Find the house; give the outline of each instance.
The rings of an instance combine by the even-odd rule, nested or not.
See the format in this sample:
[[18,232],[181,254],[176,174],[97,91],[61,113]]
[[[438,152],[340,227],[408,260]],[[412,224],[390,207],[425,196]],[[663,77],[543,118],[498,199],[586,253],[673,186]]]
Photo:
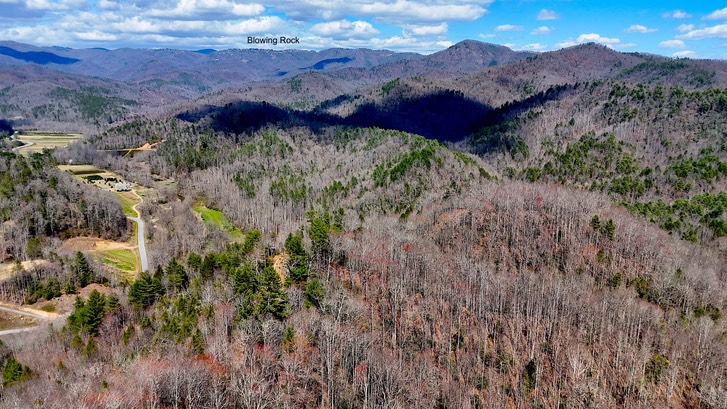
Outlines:
[[114,190],[118,192],[130,191],[131,189],[131,184],[127,182],[123,181],[114,184]]

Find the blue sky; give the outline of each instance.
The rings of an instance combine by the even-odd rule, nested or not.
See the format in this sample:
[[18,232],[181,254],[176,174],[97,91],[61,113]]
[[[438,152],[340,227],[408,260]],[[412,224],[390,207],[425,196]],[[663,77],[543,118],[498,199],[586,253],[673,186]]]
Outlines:
[[[440,50],[464,39],[473,39],[505,45],[516,50],[547,51],[591,41],[622,51],[638,51],[678,57],[727,59],[727,1],[555,0],[372,0],[274,0],[262,2],[231,0],[0,0],[0,40],[10,40],[38,45],[57,45],[77,48],[96,47],[114,48],[133,47],[196,49],[203,48],[247,48],[247,36],[268,37],[300,37],[300,44],[293,47],[313,50],[335,47],[360,47],[429,53]],[[287,47],[279,44],[266,46],[278,49]]]

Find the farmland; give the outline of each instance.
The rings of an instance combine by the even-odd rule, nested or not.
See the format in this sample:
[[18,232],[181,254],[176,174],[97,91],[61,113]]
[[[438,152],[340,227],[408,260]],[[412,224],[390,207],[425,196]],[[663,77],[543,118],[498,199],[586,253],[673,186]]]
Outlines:
[[62,148],[83,136],[79,134],[47,133],[23,133],[25,134],[16,135],[17,139],[25,143],[24,146],[17,148],[17,152],[26,156],[37,152],[41,152],[46,149]]

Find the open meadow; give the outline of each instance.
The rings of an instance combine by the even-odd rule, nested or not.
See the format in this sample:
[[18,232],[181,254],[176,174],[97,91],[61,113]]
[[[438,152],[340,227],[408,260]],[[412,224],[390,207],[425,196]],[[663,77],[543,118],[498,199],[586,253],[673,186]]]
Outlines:
[[41,152],[45,149],[61,148],[67,146],[74,141],[78,139],[83,135],[79,134],[47,133],[26,133],[17,135],[17,139],[25,143],[25,145],[17,149],[17,152],[26,156],[37,152]]

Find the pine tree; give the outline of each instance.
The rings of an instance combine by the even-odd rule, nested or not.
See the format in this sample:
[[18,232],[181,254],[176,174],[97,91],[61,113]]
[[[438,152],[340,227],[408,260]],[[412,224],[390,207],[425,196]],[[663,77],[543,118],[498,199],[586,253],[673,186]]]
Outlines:
[[87,259],[85,255],[81,251],[77,251],[72,266],[72,271],[74,275],[77,279],[80,287],[82,288],[86,286],[92,282],[93,275]]
[[255,271],[253,266],[246,264],[233,270],[230,276],[232,283],[234,293],[239,296],[251,297],[257,290],[257,284]]
[[199,329],[196,329],[191,339],[192,350],[197,354],[201,354],[204,353],[204,340],[202,335]]
[[169,281],[175,289],[180,290],[184,289],[188,286],[189,278],[183,266],[177,262],[175,258],[172,258],[168,264],[165,272],[169,279]]
[[28,367],[21,364],[15,359],[13,355],[9,355],[5,362],[5,365],[2,371],[3,382],[3,386],[5,387],[15,382],[24,380],[30,377],[32,373]]
[[94,289],[90,294],[82,313],[83,326],[92,336],[97,334],[100,325],[103,317],[106,305],[106,300],[104,296],[96,290]]
[[327,251],[329,244],[329,234],[330,226],[324,218],[316,216],[312,216],[309,233],[311,239],[313,251],[314,253],[319,254]]
[[261,315],[269,314],[278,319],[286,318],[289,313],[287,293],[282,288],[279,277],[272,266],[267,265],[258,277],[259,289],[256,295],[258,296],[257,313]]
[[95,342],[93,338],[90,338],[86,346],[85,347],[82,352],[82,356],[86,357],[90,357],[96,349]]
[[194,271],[199,272],[200,272],[200,268],[202,264],[202,260],[201,256],[193,252],[192,252],[188,255],[187,262],[187,266]]
[[157,298],[157,297],[163,293],[161,282],[156,277],[152,278],[147,271],[143,271],[137,278],[131,286],[129,292],[129,301],[133,304],[141,306],[150,306]]
[[307,308],[312,306],[318,308],[320,308],[322,302],[325,294],[325,290],[317,279],[312,279],[306,286],[304,294],[304,306]]
[[114,311],[120,308],[122,306],[118,297],[115,293],[111,293],[106,299],[106,309],[109,311]]
[[153,278],[157,280],[161,283],[163,279],[164,275],[164,270],[162,266],[161,265],[157,265],[157,266],[154,273]]
[[286,239],[285,244],[285,248],[289,258],[289,278],[291,282],[295,283],[307,281],[308,276],[308,256],[303,246],[302,236],[298,234],[294,234],[290,233]]
[[615,224],[613,220],[609,218],[603,227],[604,233],[609,239],[614,240],[615,238]]
[[216,264],[215,256],[211,254],[207,254],[204,259],[199,269],[200,275],[204,280],[211,278],[214,271]]

